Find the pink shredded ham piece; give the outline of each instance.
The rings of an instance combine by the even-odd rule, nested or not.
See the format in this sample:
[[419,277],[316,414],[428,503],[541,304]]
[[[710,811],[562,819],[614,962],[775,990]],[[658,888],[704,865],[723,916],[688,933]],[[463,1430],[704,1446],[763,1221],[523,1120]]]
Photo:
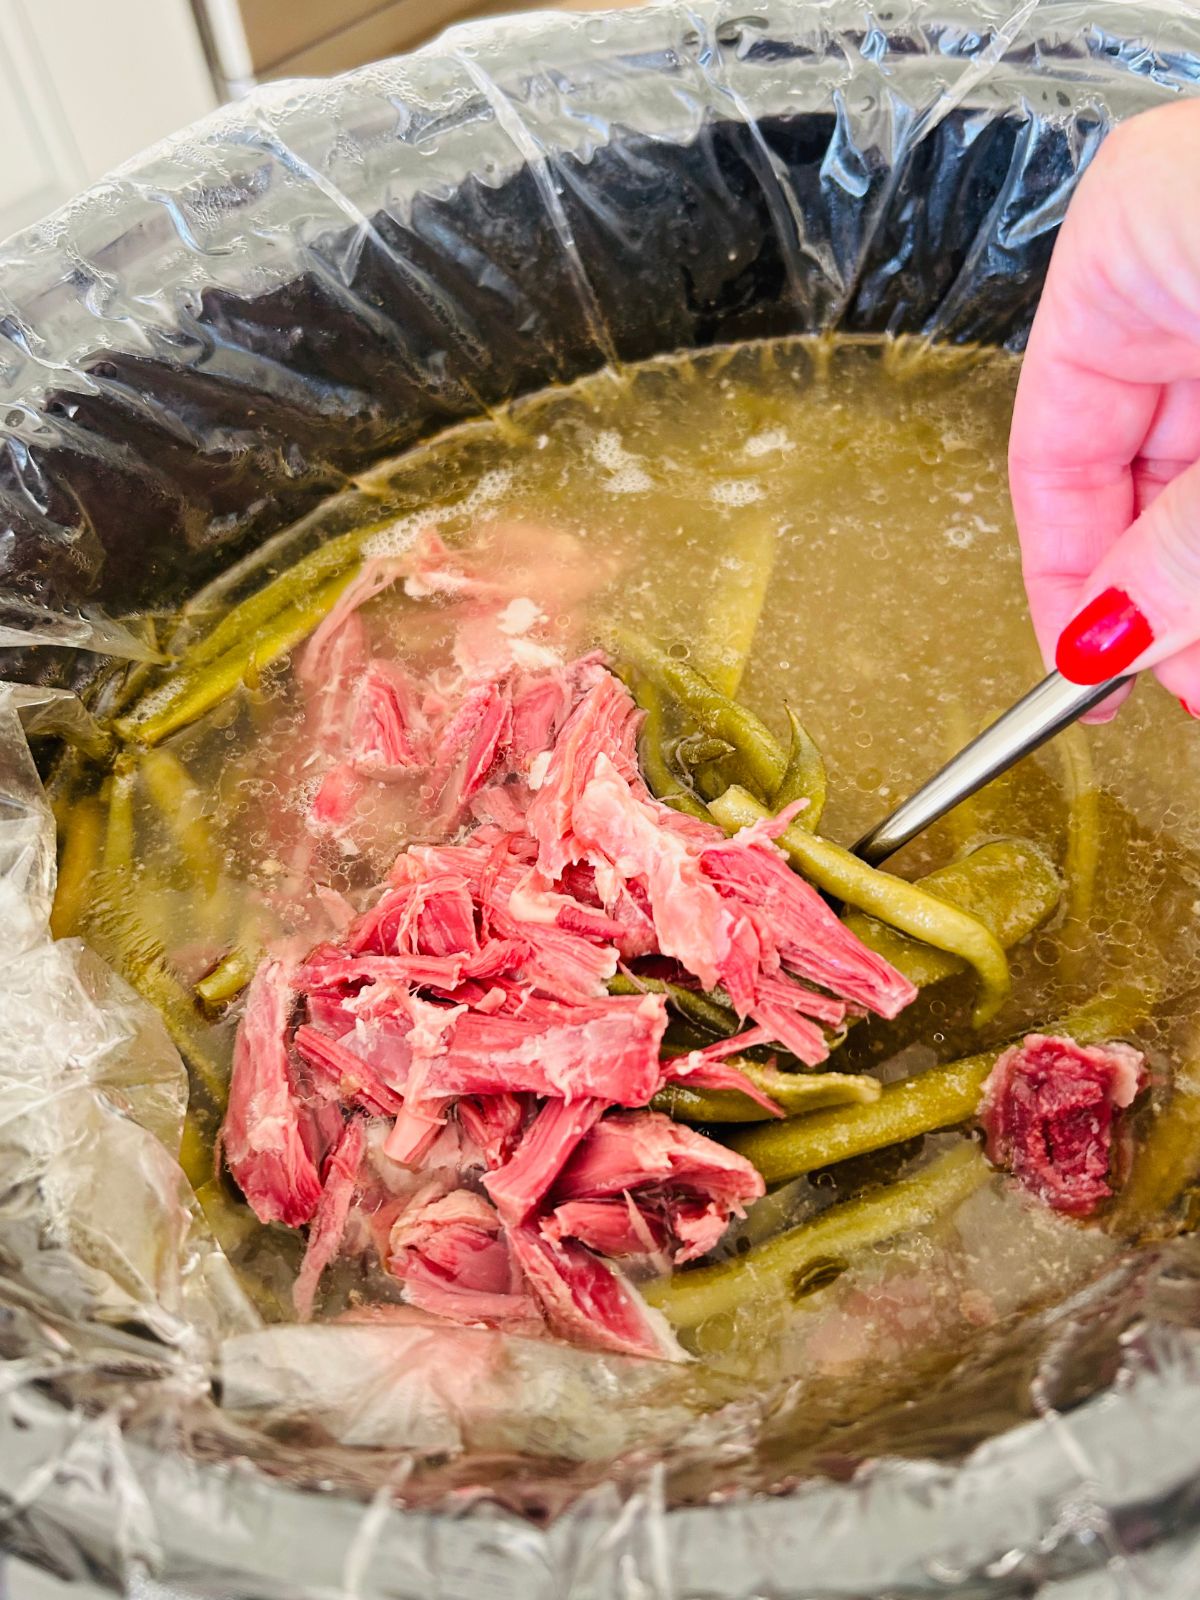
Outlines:
[[984,1086],[979,1116],[987,1136],[987,1155],[993,1163],[1008,1168],[1019,1182],[1052,1208],[1072,1216],[1089,1216],[1111,1193],[1119,1149],[1113,1145],[1121,1111],[1127,1109],[1146,1082],[1145,1055],[1128,1044],[1116,1043],[1084,1047],[1066,1037],[1032,1034],[1000,1055]]
[[838,919],[814,888],[793,872],[761,823],[727,840],[722,839],[702,851],[701,862],[706,877],[751,922],[763,950],[763,968],[768,972],[779,967],[888,1018],[895,1016],[915,998],[916,987],[865,945]]
[[384,1082],[372,1066],[337,1037],[333,1037],[307,1023],[297,1028],[293,1038],[294,1048],[310,1070],[319,1090],[340,1103],[356,1106],[371,1115],[383,1117],[399,1115],[404,1103],[403,1092]]
[[266,961],[251,982],[236,1042],[229,1102],[222,1134],[222,1148],[230,1171],[260,1220],[298,1227],[312,1220],[323,1190],[312,1152],[301,1131],[306,1113],[293,1094],[289,1076],[286,1040],[293,993],[288,973],[279,961]]
[[365,1150],[364,1124],[359,1117],[346,1123],[340,1140],[327,1158],[323,1180],[324,1186],[312,1221],[305,1256],[293,1288],[293,1299],[299,1320],[306,1321],[311,1317],[316,1291],[323,1272],[336,1257],[341,1247]]
[[774,1116],[783,1116],[784,1112],[772,1099],[757,1088],[743,1072],[726,1061],[725,1057],[769,1042],[770,1036],[765,1027],[754,1027],[730,1038],[670,1059],[664,1063],[665,1080],[670,1083],[687,1085],[697,1089],[732,1090],[745,1095]]
[[404,1283],[410,1304],[458,1322],[533,1332],[541,1326],[540,1307],[526,1287],[498,1215],[483,1198],[464,1189],[429,1200],[403,1213],[390,1231],[388,1269]]
[[620,1198],[571,1201],[556,1207],[542,1226],[546,1236],[556,1242],[566,1238],[574,1238],[598,1254],[618,1259],[643,1256],[658,1258],[665,1257],[670,1233],[661,1217],[638,1206],[629,1194]]
[[409,676],[392,662],[372,661],[358,684],[351,736],[352,763],[359,772],[393,771],[426,766],[428,727]]
[[666,1224],[677,1241],[672,1258],[681,1263],[708,1252],[720,1239],[731,1215],[744,1215],[745,1206],[763,1194],[762,1179],[741,1157],[657,1111],[616,1112],[605,1117],[584,1138],[556,1180],[551,1196],[559,1203],[631,1195],[640,1200],[645,1190],[659,1200]]
[[504,1221],[510,1224],[521,1223],[538,1208],[578,1143],[599,1119],[606,1107],[604,1101],[596,1099],[547,1099],[527,1129],[516,1151],[504,1165],[482,1178],[483,1185]]
[[564,1339],[623,1354],[681,1360],[683,1354],[661,1315],[649,1308],[620,1271],[573,1240],[554,1241],[546,1232],[526,1226],[509,1230],[512,1250],[541,1306],[551,1329]]
[[[311,1313],[322,1273],[341,1248],[374,1252],[414,1306],[450,1319],[571,1340],[631,1355],[679,1360],[682,1352],[613,1261],[669,1266],[706,1254],[765,1187],[744,1158],[647,1107],[666,1082],[736,1090],[779,1112],[727,1057],[766,1044],[816,1064],[853,1006],[893,1016],[913,993],[906,980],[860,944],[788,865],[765,826],[726,839],[715,825],[676,813],[649,795],[635,761],[638,714],[629,693],[595,654],[565,665],[537,635],[547,608],[477,574],[429,534],[408,552],[365,571],[303,656],[305,693],[320,698],[322,670],[338,674],[320,709],[322,773],[309,821],[351,851],[363,786],[422,783],[444,834],[471,816],[470,832],[402,849],[371,904],[293,967],[268,959],[252,982],[239,1030],[224,1146],[230,1169],[260,1218],[311,1228],[296,1297],[301,1316]],[[408,590],[456,612],[453,659],[424,678],[370,654],[356,607],[403,573]],[[748,1024],[737,1036],[673,1058],[662,1055],[668,1007],[661,993],[610,995],[607,985],[621,962],[690,986],[722,989]]]

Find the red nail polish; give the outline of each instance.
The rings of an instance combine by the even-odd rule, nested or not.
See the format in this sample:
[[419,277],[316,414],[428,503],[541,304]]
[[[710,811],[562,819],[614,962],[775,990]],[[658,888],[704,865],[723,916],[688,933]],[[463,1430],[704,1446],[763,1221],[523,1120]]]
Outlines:
[[1200,718],[1200,711],[1192,707],[1185,698],[1180,697],[1179,702],[1186,714],[1191,718],[1196,719]]
[[1122,672],[1153,643],[1153,632],[1146,618],[1126,593],[1118,588],[1109,588],[1093,600],[1067,625],[1059,639],[1056,652],[1056,667],[1070,682],[1086,685],[1099,683]]

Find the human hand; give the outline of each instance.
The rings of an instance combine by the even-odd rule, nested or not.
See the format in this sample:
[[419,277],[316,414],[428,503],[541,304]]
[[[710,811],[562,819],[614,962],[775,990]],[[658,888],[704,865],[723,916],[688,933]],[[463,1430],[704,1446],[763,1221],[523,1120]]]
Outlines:
[[[1138,116],[1111,133],[1081,180],[1059,235],[1024,359],[1010,436],[1010,482],[1032,619],[1043,653],[1072,682],[1097,683],[1134,667],[1150,667],[1193,716],[1200,716],[1200,441],[1200,101],[1187,101]],[[1107,720],[1124,696],[1108,700],[1092,720]]]

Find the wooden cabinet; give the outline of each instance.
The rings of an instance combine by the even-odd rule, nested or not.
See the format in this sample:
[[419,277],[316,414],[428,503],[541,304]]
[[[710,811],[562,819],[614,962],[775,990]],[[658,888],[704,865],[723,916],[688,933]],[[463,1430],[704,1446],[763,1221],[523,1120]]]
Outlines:
[[240,94],[254,83],[277,78],[331,75],[414,48],[452,23],[490,9],[478,0],[198,0],[211,38],[216,72],[232,95]]
[[[292,76],[322,76],[413,49],[455,22],[485,15],[542,8],[541,4],[522,4],[520,0],[197,0],[208,23],[217,69],[231,93],[242,92],[256,81]],[[623,0],[559,0],[565,9],[612,8]]]

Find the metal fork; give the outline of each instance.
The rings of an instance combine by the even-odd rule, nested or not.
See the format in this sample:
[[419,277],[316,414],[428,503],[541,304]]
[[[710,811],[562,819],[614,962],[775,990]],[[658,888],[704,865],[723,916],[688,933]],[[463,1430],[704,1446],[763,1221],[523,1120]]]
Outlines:
[[1072,685],[1055,670],[967,745],[919,789],[853,845],[853,853],[872,865],[878,865],[927,827],[1103,701],[1128,679],[1121,676],[1093,686]]

